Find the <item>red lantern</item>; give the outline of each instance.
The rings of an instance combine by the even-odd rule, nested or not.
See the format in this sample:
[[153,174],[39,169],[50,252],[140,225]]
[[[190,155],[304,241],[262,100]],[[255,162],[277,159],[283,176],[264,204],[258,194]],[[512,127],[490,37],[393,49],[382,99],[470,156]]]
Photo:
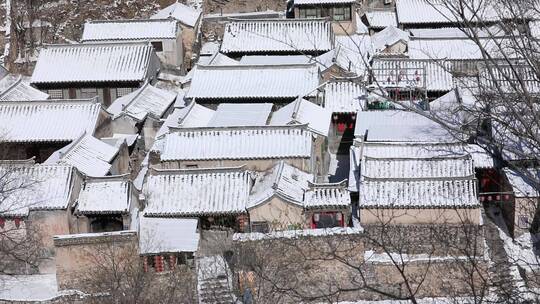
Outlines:
[[5,225],[5,219],[4,218],[0,218],[0,228],[2,228],[3,229]]
[[15,225],[17,229],[19,228],[21,223],[21,219],[19,218],[15,218],[14,221]]

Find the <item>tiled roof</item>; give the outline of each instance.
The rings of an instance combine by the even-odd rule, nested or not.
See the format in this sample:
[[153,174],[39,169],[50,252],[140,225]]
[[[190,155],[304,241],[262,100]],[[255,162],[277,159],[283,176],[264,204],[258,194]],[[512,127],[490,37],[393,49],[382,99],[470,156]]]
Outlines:
[[245,213],[251,182],[249,172],[238,169],[209,169],[202,170],[164,171],[148,176],[143,189],[147,202],[144,212],[145,216],[162,216],[166,217],[181,216],[189,216]]
[[140,254],[155,254],[166,253],[189,252],[197,252],[200,237],[197,231],[198,219],[155,218],[147,217],[140,217],[139,246]]
[[57,83],[102,82],[140,82],[155,76],[160,68],[159,61],[152,46],[148,42],[132,43],[119,43],[82,44],[76,45],[54,45],[44,46],[41,50],[32,77],[32,84]]
[[374,59],[372,66],[375,80],[383,87],[414,88],[424,88],[428,91],[450,91],[454,86],[449,64],[428,60],[398,59]]
[[298,98],[297,100],[281,108],[273,113],[270,121],[270,125],[282,126],[286,125],[301,124],[307,125],[308,129],[318,134],[325,136],[329,136],[329,132],[331,123],[331,117],[332,113],[326,109],[302,98]]
[[273,66],[263,65],[257,66],[245,65],[223,66],[204,66],[198,65],[193,77],[190,88],[185,98],[214,99],[262,99],[295,98],[299,96],[304,96],[312,91],[319,86],[320,81],[318,69],[315,64],[308,64],[306,65],[283,65]]
[[72,189],[72,180],[73,170],[71,166],[61,165],[14,165],[2,164],[0,167],[0,173],[2,177],[0,185],[4,191],[2,200],[1,211],[4,216],[24,216],[28,215],[29,210],[45,210],[66,209],[69,204],[69,200]]
[[113,160],[116,156],[119,150],[118,148],[108,144],[90,135],[82,135],[78,140],[63,148],[57,151],[47,159],[46,163],[61,163],[71,165],[77,168],[82,173],[89,176],[96,177],[104,176],[108,174]]
[[[460,157],[471,155],[475,168],[494,168],[494,163],[493,158],[479,146],[473,144],[451,143],[446,144],[440,143],[433,144],[415,143],[374,143],[364,142],[362,148],[362,156],[374,158],[413,159],[445,158]],[[359,148],[356,152],[361,153]]]
[[191,27],[195,26],[201,15],[201,11],[188,6],[183,4],[179,2],[176,2],[159,11],[154,15],[149,18],[152,19],[158,19],[173,18]]
[[121,177],[108,177],[87,181],[84,185],[79,194],[77,201],[76,213],[83,214],[101,214],[120,213],[124,214],[128,212],[130,207],[132,195],[131,190],[131,182]]
[[0,79],[0,101],[16,101],[45,100],[49,98],[49,95],[34,88],[30,86],[30,84],[20,76],[10,75]]
[[397,27],[398,26],[396,14],[394,11],[386,10],[375,10],[371,11],[367,11],[365,15],[367,19],[369,27],[376,29],[380,29],[385,28],[391,26]]
[[334,81],[327,83],[325,87],[324,108],[328,109],[335,113],[355,113],[363,109],[364,98],[368,95],[367,94],[365,87],[351,80],[349,81]]
[[381,31],[372,35],[371,38],[374,50],[377,52],[385,50],[386,48],[395,44],[401,41],[408,43],[409,39],[409,33],[398,28],[394,26],[389,26]]
[[259,127],[215,128],[183,129],[173,133],[166,134],[162,141],[162,145],[159,149],[162,161],[185,160],[206,160],[229,159],[263,159],[296,158],[310,158],[312,148],[312,133],[302,126],[273,127],[265,126]]
[[302,53],[311,52],[320,53],[328,51],[334,48],[333,33],[330,22],[323,19],[264,19],[260,20],[239,20],[228,23],[225,27],[225,31],[221,48],[221,52],[226,53],[258,54],[265,53]]
[[81,41],[85,42],[94,41],[134,40],[167,39],[176,39],[178,32],[177,21],[172,19],[165,19],[161,20],[157,19],[147,19],[145,20],[118,20],[96,21],[92,21],[85,23]]
[[306,209],[325,208],[348,208],[351,204],[350,193],[344,186],[344,184],[311,184],[309,189],[305,193],[304,206]]
[[69,100],[65,101],[25,102],[8,102],[0,103],[0,126],[1,140],[7,142],[49,142],[56,141],[63,142],[72,141],[78,138],[82,133],[93,134],[97,126],[98,119],[101,109],[101,105],[94,100],[84,101]]
[[116,99],[107,110],[107,111],[115,116],[115,118],[123,114],[128,115],[139,121],[143,120],[149,115],[158,119],[162,118],[168,108],[172,105],[176,98],[177,94],[169,91],[157,88],[147,83],[144,86],[129,94]]
[[365,181],[360,185],[359,196],[359,202],[360,208],[465,208],[477,208],[480,206],[476,195],[476,184],[474,179],[470,178],[462,179],[448,179],[444,180],[438,179],[410,180],[371,180]]
[[449,177],[453,178],[458,177],[470,176],[474,175],[473,160],[469,157],[455,157],[414,159],[400,158],[378,158],[363,157],[361,168],[363,177],[372,178],[390,179],[399,178],[406,178],[410,179],[421,178],[431,178],[435,179]]

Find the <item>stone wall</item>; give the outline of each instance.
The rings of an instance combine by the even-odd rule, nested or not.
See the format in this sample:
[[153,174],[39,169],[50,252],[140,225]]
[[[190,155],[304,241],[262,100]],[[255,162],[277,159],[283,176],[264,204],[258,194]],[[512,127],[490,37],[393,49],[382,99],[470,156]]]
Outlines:
[[240,13],[257,12],[270,10],[284,12],[286,8],[286,1],[282,0],[258,0],[254,1],[246,0],[206,0],[204,4],[204,14],[217,14],[221,13],[225,14],[230,13]]
[[[247,272],[252,279],[247,281],[241,280],[237,291],[241,294],[246,287],[250,287],[262,303],[298,303],[312,297],[327,295],[324,299],[328,301],[349,301],[390,299],[383,291],[398,297],[408,295],[407,285],[410,284],[414,289],[418,289],[417,298],[449,296],[453,297],[471,295],[472,285],[476,288],[484,284],[479,275],[485,276],[487,271],[487,262],[482,255],[471,259],[463,258],[461,252],[448,250],[432,250],[439,246],[443,248],[452,247],[443,241],[436,245],[433,240],[427,241],[429,229],[425,227],[407,227],[408,229],[396,235],[384,248],[370,241],[369,237],[377,236],[372,232],[354,234],[311,237],[283,238],[267,240],[235,242],[235,254],[231,260],[232,269],[241,279]],[[406,239],[419,245],[428,243],[432,246],[417,246],[413,243],[408,246],[399,247],[400,239],[408,235]],[[394,263],[384,251],[397,255]],[[460,241],[449,233],[448,242]],[[279,291],[272,286],[276,281],[279,285]]]
[[100,259],[112,259],[113,255],[118,260],[124,261],[133,257],[138,257],[138,239],[135,231],[123,231],[119,232],[104,233],[84,235],[71,235],[54,238],[54,244],[56,252],[56,271],[58,286],[59,289],[74,289],[84,291],[90,287],[84,283],[100,265]]

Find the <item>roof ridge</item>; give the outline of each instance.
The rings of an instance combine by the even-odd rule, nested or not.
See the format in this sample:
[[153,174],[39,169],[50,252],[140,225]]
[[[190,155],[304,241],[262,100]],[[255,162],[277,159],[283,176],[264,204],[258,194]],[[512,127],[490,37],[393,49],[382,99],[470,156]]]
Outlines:
[[152,22],[164,22],[175,23],[179,22],[174,19],[168,18],[161,18],[157,19],[118,19],[108,20],[104,19],[100,20],[90,20],[84,23],[86,24],[90,24],[109,23],[132,23],[139,22],[143,23]]
[[308,124],[297,124],[293,125],[275,125],[253,126],[233,126],[211,127],[203,127],[181,128],[175,128],[174,131],[176,132],[169,133],[167,134],[184,133],[188,132],[207,131],[215,131],[217,132],[222,131],[235,130],[239,131],[262,130],[278,130],[285,129],[283,130],[292,129],[299,129],[308,131]]
[[268,69],[274,69],[297,68],[311,68],[316,67],[316,62],[309,62],[311,63],[306,63],[284,64],[276,64],[272,65],[266,64],[252,64],[240,65],[236,64],[232,65],[206,65],[197,63],[197,68],[205,70],[205,69],[210,70],[215,69],[219,70],[230,69],[249,69],[253,68]]
[[435,181],[462,181],[473,182],[477,179],[473,173],[472,175],[457,177],[430,177],[408,178],[378,178],[368,177],[362,174],[362,179],[363,179],[361,183],[368,182],[399,182],[403,183],[410,182]]
[[87,104],[97,104],[101,105],[97,99],[97,96],[92,98],[84,99],[56,99],[38,100],[34,100],[12,101],[5,101],[0,104],[0,106],[7,105],[33,105],[54,104],[65,104],[69,105],[74,104],[74,105]]
[[246,19],[231,17],[227,18],[233,22],[229,22],[227,25],[231,24],[235,22],[239,23],[244,22],[246,23],[251,22],[257,23],[272,22],[272,21],[286,23],[295,23],[293,22],[302,23],[307,23],[317,21],[329,21],[329,18],[324,17],[316,18],[304,18],[300,19],[290,18],[273,18],[251,19]]
[[86,47],[90,48],[91,47],[95,47],[111,45],[125,46],[130,45],[139,45],[150,46],[150,40],[139,40],[137,41],[99,41],[88,43],[63,44],[45,44],[41,47],[45,49],[51,48],[52,49],[56,49],[70,47],[82,47],[80,48]]
[[150,168],[150,171],[155,174],[150,174],[155,176],[160,175],[183,175],[198,174],[205,173],[209,174],[214,173],[226,173],[228,172],[247,173],[251,172],[245,168],[245,165],[235,167],[218,167],[206,168],[184,169],[170,169]]

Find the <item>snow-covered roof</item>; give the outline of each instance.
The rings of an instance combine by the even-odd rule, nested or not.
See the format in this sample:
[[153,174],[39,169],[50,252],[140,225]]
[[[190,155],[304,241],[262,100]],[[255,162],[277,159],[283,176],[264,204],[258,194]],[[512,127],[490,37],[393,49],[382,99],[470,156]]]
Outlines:
[[537,74],[536,69],[527,64],[523,65],[507,65],[499,64],[489,68],[483,67],[480,72],[479,79],[483,92],[500,92],[500,90],[509,94],[522,94],[525,90],[529,93],[540,94],[540,76]]
[[53,153],[45,163],[51,164],[54,163],[59,163],[71,165],[77,168],[82,173],[89,176],[96,177],[104,176],[108,174],[113,160],[119,152],[119,148],[108,144],[90,135],[83,134],[81,137],[67,146]]
[[298,124],[303,125],[307,125],[308,129],[316,133],[328,137],[330,128],[332,112],[322,107],[302,98],[297,98],[295,101],[281,108],[273,113],[269,124],[278,126]]
[[128,94],[117,99],[111,104],[107,110],[110,113],[114,115],[113,119],[125,114],[139,121],[142,121],[149,115],[158,119],[162,117],[173,103],[178,95],[172,92],[154,87],[148,83],[147,83],[140,88]]
[[49,95],[34,88],[30,86],[30,83],[21,76],[12,75],[8,75],[0,79],[0,101],[20,101],[41,100],[45,100],[49,98]]
[[326,208],[346,208],[350,206],[351,202],[350,195],[349,191],[345,188],[345,183],[340,183],[336,184],[310,184],[309,189],[305,192],[304,205],[305,209]]
[[514,170],[505,167],[504,171],[507,178],[509,182],[516,197],[540,197],[540,194],[538,190],[540,178],[539,172],[537,168]]
[[228,214],[245,213],[251,182],[250,174],[246,170],[226,168],[228,169],[210,169],[167,171],[156,172],[147,177],[143,190],[147,205],[144,211],[145,216],[161,216],[165,217]]
[[384,110],[380,111],[361,111],[357,113],[356,123],[354,135],[363,141],[366,136],[368,141],[383,142],[427,142],[431,143],[444,142],[454,142],[452,135],[440,125],[433,121],[419,114],[412,112],[397,110]]
[[28,215],[29,210],[47,210],[66,209],[70,203],[69,199],[72,191],[72,180],[73,170],[71,166],[63,165],[12,164],[4,163],[0,165],[0,172],[2,179],[0,182],[0,186],[5,190],[2,199],[1,211],[4,216],[24,216]]
[[159,136],[166,133],[171,129],[178,128],[193,128],[206,127],[214,115],[216,111],[200,105],[195,102],[191,102],[187,107],[180,109],[175,109],[167,118],[162,127],[156,136]]
[[139,242],[140,254],[155,254],[166,253],[189,252],[197,252],[200,237],[197,229],[198,223],[198,219],[155,218],[142,216],[140,219],[140,229],[139,233],[140,237]]
[[476,43],[469,39],[416,39],[409,41],[408,48],[409,57],[412,59],[421,59],[442,60],[440,59],[455,60],[483,59],[480,48]]
[[114,176],[116,177],[111,177],[88,180],[85,182],[80,192],[77,200],[77,204],[75,212],[81,214],[107,214],[118,213],[125,214],[129,212],[132,195],[131,182],[125,178]]
[[245,55],[240,59],[239,63],[245,65],[276,65],[307,64],[312,62],[312,57],[305,55]]
[[481,205],[479,205],[476,193],[476,184],[474,178],[462,178],[458,179],[417,179],[387,180],[383,179],[377,180],[366,180],[359,186],[359,204],[360,208],[466,208],[477,208]]
[[187,160],[248,159],[304,158],[311,158],[312,148],[312,133],[303,126],[285,126],[281,127],[269,126],[262,127],[243,127],[213,128],[181,129],[176,132],[167,134],[154,149],[158,149],[162,161]]
[[216,99],[249,99],[294,98],[305,95],[313,91],[319,84],[320,80],[317,66],[314,64],[306,65],[287,65],[271,66],[265,65],[257,66],[245,65],[223,66],[204,66],[198,65],[193,77],[190,88],[185,98]]
[[116,20],[90,21],[85,23],[81,41],[85,42],[96,41],[132,40],[172,39],[176,39],[179,34],[179,29],[177,25],[177,21],[173,19],[150,19],[138,20],[132,19],[130,20]]
[[312,5],[331,4],[352,4],[356,2],[355,0],[294,0],[294,5]]
[[334,65],[336,65],[353,76],[367,76],[367,65],[369,60],[369,56],[373,53],[371,38],[369,35],[355,35],[339,36],[335,36],[336,48],[331,51],[321,55],[316,58],[316,61],[319,65],[322,71]]
[[210,127],[219,127],[242,126],[265,126],[274,105],[270,103],[251,103],[247,104],[243,103],[238,104],[222,103],[218,105],[218,107],[208,125]]
[[236,20],[229,23],[225,26],[225,30],[221,47],[221,52],[226,54],[230,53],[243,54],[286,53],[322,53],[330,50],[334,48],[334,41],[332,28],[330,22],[324,19],[264,19],[260,20]]
[[267,201],[275,195],[291,203],[303,206],[304,196],[305,191],[309,188],[309,183],[314,181],[314,175],[302,171],[282,161],[267,171],[259,173],[251,190],[248,207],[251,208],[255,207]]
[[396,14],[394,11],[388,10],[373,10],[365,13],[366,18],[368,22],[368,26],[375,29],[381,29],[386,27],[391,26],[397,27],[398,26]]
[[336,113],[355,113],[362,110],[365,97],[367,93],[365,87],[351,80],[347,80],[343,81],[332,81],[327,83],[325,87],[324,108]]
[[540,20],[530,21],[529,26],[531,31],[531,35],[533,38],[540,39]]
[[475,168],[494,168],[494,159],[479,146],[473,144],[453,143],[436,143],[432,144],[418,143],[378,143],[364,142],[361,149],[354,149],[360,159],[361,156],[382,159],[387,158],[408,159],[450,158],[461,157],[470,155],[473,160]]
[[51,45],[43,46],[40,52],[32,77],[32,84],[59,83],[100,82],[140,82],[153,77],[157,74],[160,68],[159,60],[151,44],[147,42],[125,42],[122,43],[76,44],[64,45]]
[[101,105],[94,100],[64,100],[62,101],[26,102],[6,102],[0,103],[0,137],[3,142],[51,142],[53,141],[62,142],[72,141],[78,138],[82,133],[93,134],[97,126],[99,116],[101,109]]
[[448,62],[438,62],[431,60],[397,59],[381,59],[375,58],[372,65],[374,76],[380,86],[384,87],[413,88],[424,88],[428,91],[450,91],[454,86],[452,75],[450,72],[450,67]]
[[228,56],[218,52],[211,56],[200,56],[199,59],[198,64],[201,65],[236,65],[240,62],[229,57]]
[[[434,23],[432,24],[457,23],[458,19],[450,8],[455,4],[451,4],[448,6],[444,5],[444,1],[414,0],[396,0],[396,9],[398,22],[401,24],[406,24],[408,25]],[[467,20],[480,21],[494,21],[499,19],[496,12],[493,9],[491,2],[481,1],[477,3],[469,3],[468,6],[464,6],[463,12]]]
[[371,36],[371,39],[375,52],[381,51],[385,50],[388,46],[392,46],[398,42],[402,41],[407,44],[409,40],[409,33],[402,30],[394,26],[389,26],[381,31]]
[[419,178],[433,179],[444,178],[464,177],[471,176],[475,174],[473,165],[473,161],[471,157],[456,157],[434,158],[417,158],[413,159],[401,158],[373,158],[365,156],[362,161],[361,168],[362,177],[369,178],[391,179],[402,178],[414,179]]
[[159,19],[174,18],[182,23],[191,27],[195,27],[202,13],[201,11],[191,7],[179,2],[176,2],[159,11],[150,17],[150,19]]

